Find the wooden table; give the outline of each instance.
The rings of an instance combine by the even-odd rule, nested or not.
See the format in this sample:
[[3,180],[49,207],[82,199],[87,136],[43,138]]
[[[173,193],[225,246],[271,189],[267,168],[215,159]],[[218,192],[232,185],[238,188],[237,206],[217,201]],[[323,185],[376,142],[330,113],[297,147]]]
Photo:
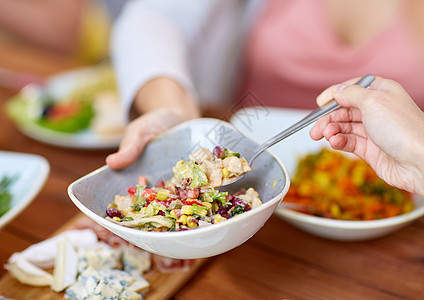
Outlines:
[[[424,299],[424,219],[419,220],[413,224],[387,237],[365,242],[338,242],[321,239],[298,230],[274,215],[255,236],[241,246],[229,252],[209,259],[191,280],[176,293],[175,299]],[[103,151],[82,151],[60,148],[40,143],[22,135],[6,116],[3,106],[7,98],[13,95],[11,91],[0,90],[0,149],[5,150],[38,154],[48,159],[51,169],[48,179],[43,189],[27,209],[0,231],[0,265],[2,266],[13,252],[20,251],[32,244],[45,239],[79,212],[67,196],[66,189],[71,182],[83,175],[103,165],[106,156],[113,150]],[[0,45],[0,67],[6,67],[20,71],[28,71],[43,75],[49,75],[78,65],[68,58],[19,45]],[[0,276],[8,272],[1,267]]]

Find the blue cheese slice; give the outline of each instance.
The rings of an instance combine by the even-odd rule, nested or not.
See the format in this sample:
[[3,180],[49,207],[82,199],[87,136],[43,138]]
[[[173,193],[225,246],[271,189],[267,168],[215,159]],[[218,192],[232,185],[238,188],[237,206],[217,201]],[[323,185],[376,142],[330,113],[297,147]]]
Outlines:
[[142,295],[134,291],[126,289],[137,281],[135,278],[125,271],[113,269],[106,269],[96,270],[90,266],[82,272],[78,277],[77,281],[66,290],[65,294],[65,298],[74,300],[81,299],[119,299],[140,300],[142,299]]
[[[83,271],[78,277],[76,282],[66,289],[65,295],[65,299],[70,299],[74,300],[83,299],[93,299],[88,297],[94,297],[93,292],[96,288],[101,279],[99,274],[93,267],[89,267]],[[104,298],[99,298],[102,299]]]
[[58,292],[62,291],[69,286],[75,282],[77,277],[77,269],[78,257],[76,252],[71,244],[66,237],[65,237],[57,242],[57,254],[55,264],[54,263],[53,280],[51,286],[52,290]]
[[151,253],[136,247],[132,245],[126,245],[121,247],[122,251],[122,261],[124,268],[124,270],[129,271],[137,270],[139,275],[140,274],[144,273],[151,269]]
[[136,274],[132,273],[134,280],[132,283],[130,283],[126,290],[126,291],[131,292],[145,292],[150,286],[150,284],[144,277],[135,275]]
[[91,267],[97,270],[102,269],[110,269],[117,268],[120,264],[119,260],[121,255],[121,251],[119,249],[115,249],[103,242],[99,242],[92,247],[88,247],[78,248],[77,252],[79,257],[78,266],[78,271],[81,272],[87,268]]

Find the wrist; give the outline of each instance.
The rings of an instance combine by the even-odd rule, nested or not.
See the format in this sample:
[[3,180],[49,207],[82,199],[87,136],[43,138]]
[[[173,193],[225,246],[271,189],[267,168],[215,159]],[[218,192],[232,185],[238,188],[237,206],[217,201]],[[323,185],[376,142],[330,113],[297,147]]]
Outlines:
[[195,118],[200,116],[200,112],[196,102],[190,94],[176,81],[167,77],[158,77],[149,81],[141,87],[136,96],[134,103],[134,107],[140,115],[158,109],[167,109],[180,115],[185,119]]

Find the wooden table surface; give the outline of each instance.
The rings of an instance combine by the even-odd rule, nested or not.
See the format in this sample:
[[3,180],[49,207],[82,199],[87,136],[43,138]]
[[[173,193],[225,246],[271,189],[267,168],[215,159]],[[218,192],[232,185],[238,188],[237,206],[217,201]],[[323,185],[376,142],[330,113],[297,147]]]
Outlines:
[[[339,242],[327,240],[310,235],[293,227],[274,215],[255,236],[239,247],[226,253],[209,259],[191,280],[175,294],[174,299],[424,299],[424,219],[419,220],[411,225],[391,235],[375,240],[363,242]],[[74,150],[56,147],[33,140],[21,134],[10,120],[6,117],[3,105],[13,92],[0,88],[0,149],[4,150],[37,154],[45,157],[50,163],[50,174],[42,190],[30,205],[16,218],[0,230],[0,277],[8,272],[2,267],[12,253],[22,250],[32,244],[47,238],[79,212],[68,197],[66,190],[69,184],[83,175],[104,165],[105,157],[114,150],[93,151],[89,150]],[[0,67],[43,75],[49,75],[78,66],[76,62],[66,57],[45,52],[20,45],[7,44],[0,46]]]

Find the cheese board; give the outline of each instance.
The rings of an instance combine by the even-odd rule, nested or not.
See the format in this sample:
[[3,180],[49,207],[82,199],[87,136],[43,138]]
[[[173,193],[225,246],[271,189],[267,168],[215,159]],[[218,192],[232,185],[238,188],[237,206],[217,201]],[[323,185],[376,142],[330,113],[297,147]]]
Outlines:
[[[144,274],[144,278],[150,283],[150,287],[144,294],[144,299],[150,300],[155,299],[169,299],[191,279],[202,265],[208,260],[206,259],[199,259],[188,261],[179,261],[184,264],[184,268],[179,268],[169,269],[168,271],[155,267],[155,261],[153,258],[153,266],[151,270]],[[38,287],[22,284],[9,273],[6,273],[0,280],[0,299],[62,299],[64,298],[64,292],[59,293],[54,291],[49,287]],[[59,229],[51,236],[55,236],[68,230],[72,229],[85,228],[92,225],[94,227],[98,225],[82,214],[78,214]]]

